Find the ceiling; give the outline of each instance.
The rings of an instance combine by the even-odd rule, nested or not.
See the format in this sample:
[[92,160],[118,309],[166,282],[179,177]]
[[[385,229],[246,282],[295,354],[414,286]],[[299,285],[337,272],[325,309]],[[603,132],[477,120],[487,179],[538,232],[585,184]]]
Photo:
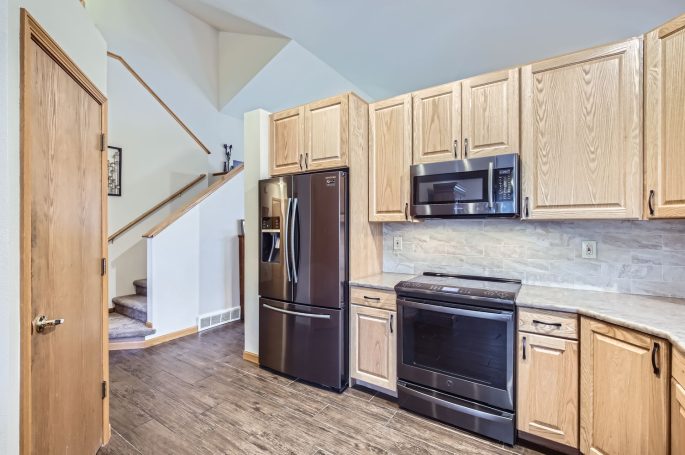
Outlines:
[[641,34],[669,19],[685,12],[685,0],[483,0],[479,1],[443,0],[171,0],[176,4],[221,30],[234,31],[231,27],[242,27],[242,33],[271,34],[293,39],[374,99],[379,99],[501,68],[512,66]]

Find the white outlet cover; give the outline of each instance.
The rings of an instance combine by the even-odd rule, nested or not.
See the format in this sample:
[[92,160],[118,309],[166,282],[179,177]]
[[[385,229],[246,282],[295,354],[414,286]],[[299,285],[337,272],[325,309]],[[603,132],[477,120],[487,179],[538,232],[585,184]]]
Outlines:
[[597,241],[581,241],[582,254],[582,258],[591,259],[597,259]]
[[397,251],[401,251],[402,249],[402,237],[400,236],[394,236],[393,239],[393,250]]

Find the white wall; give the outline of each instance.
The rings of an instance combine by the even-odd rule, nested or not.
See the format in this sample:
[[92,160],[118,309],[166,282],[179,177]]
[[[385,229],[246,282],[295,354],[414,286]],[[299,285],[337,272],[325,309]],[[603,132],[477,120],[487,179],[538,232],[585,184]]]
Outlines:
[[259,352],[259,297],[259,194],[258,183],[260,179],[268,178],[268,148],[269,126],[269,112],[262,110],[256,110],[245,114],[244,119],[244,130],[246,151],[244,192],[245,202],[245,323],[244,331],[245,339],[245,351],[256,354]]
[[9,0],[0,6],[0,55],[2,62],[0,69],[0,258],[0,385],[4,393],[0,394],[0,453],[11,455],[18,454],[19,446],[19,193],[19,6],[25,7],[103,93],[107,93],[106,43],[78,1],[70,0]]
[[87,9],[106,38],[110,50],[124,57],[151,87],[212,151],[209,160],[213,170],[220,170],[223,159],[223,143],[233,144],[234,158],[242,159],[242,119],[228,116],[218,111],[218,31],[166,0],[89,0]]

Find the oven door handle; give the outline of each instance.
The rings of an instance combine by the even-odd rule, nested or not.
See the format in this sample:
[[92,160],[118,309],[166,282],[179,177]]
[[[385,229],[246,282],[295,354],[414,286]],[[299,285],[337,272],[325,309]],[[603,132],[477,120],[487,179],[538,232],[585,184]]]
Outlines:
[[483,311],[451,307],[417,302],[404,299],[398,299],[397,303],[405,306],[422,310],[444,313],[462,316],[477,317],[477,318],[504,321],[508,321],[513,319],[513,313],[494,310]]

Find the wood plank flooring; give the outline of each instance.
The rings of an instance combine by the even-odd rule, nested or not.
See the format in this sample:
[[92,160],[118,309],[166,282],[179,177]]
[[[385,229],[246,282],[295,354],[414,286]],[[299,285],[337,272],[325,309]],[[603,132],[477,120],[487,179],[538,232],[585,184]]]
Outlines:
[[242,359],[243,341],[243,324],[238,322],[143,350],[110,352],[112,441],[99,451],[100,455],[205,454],[472,454],[535,454],[539,453],[523,447],[507,447],[423,418],[400,409],[393,401],[371,391],[354,388],[338,394],[263,370]]

